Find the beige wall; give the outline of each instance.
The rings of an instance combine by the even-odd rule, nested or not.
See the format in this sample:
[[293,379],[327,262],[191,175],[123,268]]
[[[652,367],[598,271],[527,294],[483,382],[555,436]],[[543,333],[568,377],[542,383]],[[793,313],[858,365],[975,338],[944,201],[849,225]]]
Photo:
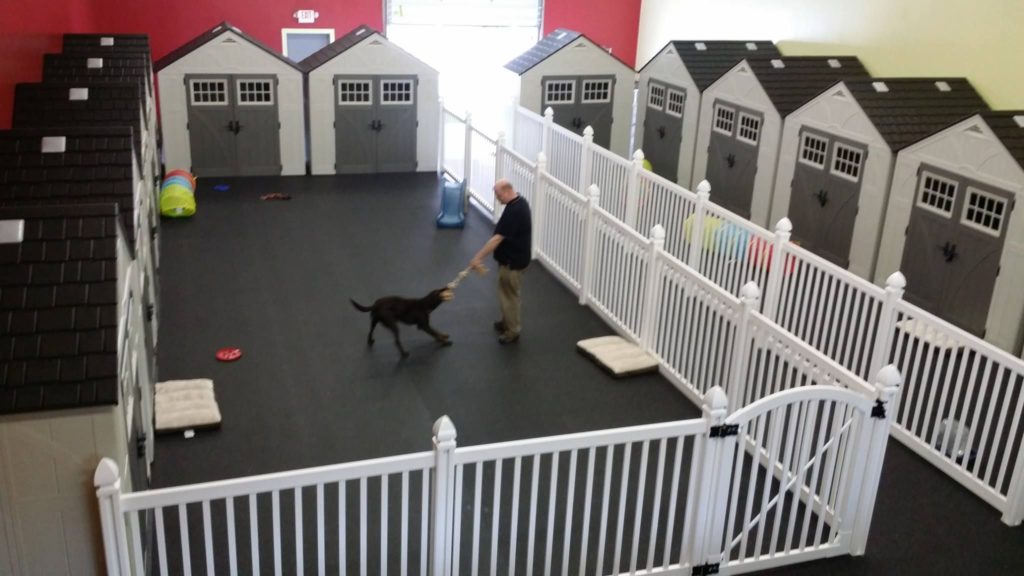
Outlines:
[[835,0],[721,0],[714,2],[699,0],[642,0],[637,56],[638,66],[650,59],[670,40],[693,39],[773,39],[785,55],[851,54],[858,56],[874,76],[967,76],[994,109],[1024,109],[1024,67],[1020,64],[1024,50],[1024,35],[1018,31],[1024,19],[1024,0]]

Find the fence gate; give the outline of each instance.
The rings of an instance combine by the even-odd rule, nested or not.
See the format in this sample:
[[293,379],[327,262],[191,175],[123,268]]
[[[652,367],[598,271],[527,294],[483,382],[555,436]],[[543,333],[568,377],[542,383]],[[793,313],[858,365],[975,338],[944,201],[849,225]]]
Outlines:
[[756,402],[730,416],[711,436],[721,438],[714,512],[710,515],[709,562],[719,561],[722,568],[729,567],[729,573],[767,568],[786,556],[786,563],[849,553],[872,432],[871,401],[863,396],[845,389],[819,386],[811,386],[779,393]]

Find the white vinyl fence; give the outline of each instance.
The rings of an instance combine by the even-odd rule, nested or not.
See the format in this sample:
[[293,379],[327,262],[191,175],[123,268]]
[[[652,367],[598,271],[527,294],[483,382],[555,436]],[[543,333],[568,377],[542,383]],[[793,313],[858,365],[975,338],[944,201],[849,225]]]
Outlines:
[[[544,156],[545,190],[564,190],[562,199],[529,200],[542,213],[549,203],[559,207],[554,221],[569,223],[569,204],[578,222],[581,198],[589,198],[592,183],[600,190],[596,205],[627,227],[641,234],[661,226],[664,250],[732,296],[752,281],[764,292],[757,307],[765,317],[862,379],[872,378],[884,364],[894,364],[904,376],[908,387],[892,432],[895,437],[1003,513],[1003,522],[1019,526],[1024,517],[1024,361],[902,300],[905,279],[898,271],[891,275],[884,290],[790,242],[791,223],[783,218],[772,233],[711,203],[713,188],[703,181],[695,193],[641,168],[644,155],[638,150],[629,161],[592,144],[592,130],[581,137],[553,124],[553,113],[540,116],[518,106],[511,137],[497,145],[498,178],[537,168],[534,159]],[[716,323],[671,328],[656,335],[672,346],[661,357],[670,373],[679,363],[696,362],[711,375],[723,371],[722,351],[697,337],[702,330],[725,331],[727,312],[708,305],[699,313]],[[576,254],[565,246],[565,230],[543,228],[539,258],[565,273],[558,276],[576,291],[588,280],[564,267]],[[691,310],[696,302],[679,297],[672,305]],[[526,179],[514,182],[520,192],[533,193]],[[619,324],[622,334],[636,336],[634,328]],[[501,160],[502,155],[519,159],[518,163]]]
[[870,396],[831,386],[808,386],[777,393],[728,416],[726,393],[716,386],[702,399],[703,417],[691,420],[456,449],[456,430],[446,416],[434,423],[432,452],[128,494],[122,493],[116,464],[104,458],[95,474],[109,575],[150,574],[385,574],[457,576],[461,574],[630,574],[659,572],[669,574],[740,573],[835,555],[863,553],[885,450],[889,421],[883,408],[897,393],[899,374],[889,367]]

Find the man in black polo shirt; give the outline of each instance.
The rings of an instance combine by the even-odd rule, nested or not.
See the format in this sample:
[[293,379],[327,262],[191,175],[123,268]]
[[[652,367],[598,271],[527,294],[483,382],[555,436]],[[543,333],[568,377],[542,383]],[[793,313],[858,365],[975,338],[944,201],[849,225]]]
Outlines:
[[500,333],[499,342],[503,344],[513,343],[518,340],[521,328],[520,311],[520,290],[522,273],[530,263],[532,248],[532,226],[530,209],[526,199],[517,194],[510,182],[503,179],[496,182],[493,189],[496,198],[505,208],[495,228],[494,234],[479,251],[470,262],[470,267],[481,268],[483,258],[492,253],[499,266],[498,293],[502,316],[501,320],[494,323],[495,329]]

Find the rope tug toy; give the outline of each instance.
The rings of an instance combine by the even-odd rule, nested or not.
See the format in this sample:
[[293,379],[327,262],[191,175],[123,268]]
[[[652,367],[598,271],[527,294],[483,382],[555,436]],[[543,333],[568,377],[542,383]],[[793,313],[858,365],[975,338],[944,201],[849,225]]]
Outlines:
[[464,279],[468,276],[470,272],[475,270],[478,275],[484,275],[488,272],[487,268],[481,265],[475,268],[471,266],[466,268],[457,274],[457,275],[452,281],[447,284],[447,289],[454,291],[461,282]]

